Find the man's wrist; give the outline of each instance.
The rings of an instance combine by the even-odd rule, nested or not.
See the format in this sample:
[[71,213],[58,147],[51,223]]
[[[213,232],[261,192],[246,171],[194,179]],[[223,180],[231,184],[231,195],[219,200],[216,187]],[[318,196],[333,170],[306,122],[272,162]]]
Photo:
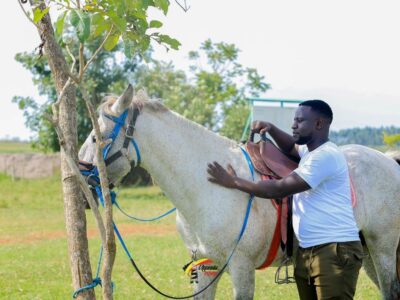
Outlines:
[[238,187],[238,182],[237,184],[238,177],[236,176],[232,176],[232,183],[230,187],[230,188],[237,189]]
[[271,123],[269,123],[269,130],[267,131],[270,135],[274,134],[275,131],[277,127],[273,124]]

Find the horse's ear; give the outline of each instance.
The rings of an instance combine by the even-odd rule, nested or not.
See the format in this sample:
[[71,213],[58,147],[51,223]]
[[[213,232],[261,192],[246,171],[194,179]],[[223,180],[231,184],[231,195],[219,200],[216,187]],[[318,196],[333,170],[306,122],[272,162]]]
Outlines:
[[126,109],[127,109],[130,104],[131,104],[133,97],[133,88],[131,84],[129,84],[129,85],[122,95],[118,98],[111,108],[111,110],[117,114],[123,113],[122,112]]

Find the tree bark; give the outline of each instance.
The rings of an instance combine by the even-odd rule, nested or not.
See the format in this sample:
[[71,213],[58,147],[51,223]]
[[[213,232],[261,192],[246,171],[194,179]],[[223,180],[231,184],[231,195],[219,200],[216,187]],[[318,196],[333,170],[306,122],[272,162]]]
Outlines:
[[[64,210],[66,226],[69,257],[72,276],[72,283],[74,290],[92,283],[92,275],[88,249],[85,208],[83,203],[81,191],[78,180],[68,165],[65,151],[61,149],[61,171],[64,200]],[[47,13],[38,25],[39,33],[44,43],[44,48],[53,77],[55,81],[58,94],[62,91],[69,77],[68,72],[68,66],[62,51],[55,38],[50,16]],[[73,158],[76,162],[78,161],[77,152],[76,94],[76,88],[73,83],[65,89],[63,98],[59,107],[59,125],[65,140],[59,142],[63,143],[66,150]],[[79,294],[77,299],[95,299],[95,294],[92,288]],[[39,1],[42,11],[46,5],[41,1]]]

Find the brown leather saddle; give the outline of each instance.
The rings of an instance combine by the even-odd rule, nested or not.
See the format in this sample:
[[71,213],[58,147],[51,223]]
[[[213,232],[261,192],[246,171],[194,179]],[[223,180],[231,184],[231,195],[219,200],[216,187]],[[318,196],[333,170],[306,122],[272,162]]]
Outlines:
[[252,142],[253,138],[251,137],[249,142],[246,143],[246,148],[249,154],[255,169],[261,174],[266,176],[270,176],[274,178],[281,178],[285,177],[298,167],[298,163],[293,159],[289,157],[285,154],[267,138],[263,135],[261,135],[262,140],[258,143]]

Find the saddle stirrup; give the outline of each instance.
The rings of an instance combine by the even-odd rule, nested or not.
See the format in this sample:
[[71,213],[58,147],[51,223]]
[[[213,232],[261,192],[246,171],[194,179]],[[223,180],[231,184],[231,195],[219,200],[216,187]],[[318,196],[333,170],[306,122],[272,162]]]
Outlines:
[[[289,275],[289,267],[291,263],[293,266],[293,261],[292,257],[288,257],[285,252],[285,254],[279,266],[276,271],[275,276],[275,283],[280,284],[286,284],[295,283],[294,273],[294,269]],[[284,268],[283,276],[282,273],[282,268]]]

